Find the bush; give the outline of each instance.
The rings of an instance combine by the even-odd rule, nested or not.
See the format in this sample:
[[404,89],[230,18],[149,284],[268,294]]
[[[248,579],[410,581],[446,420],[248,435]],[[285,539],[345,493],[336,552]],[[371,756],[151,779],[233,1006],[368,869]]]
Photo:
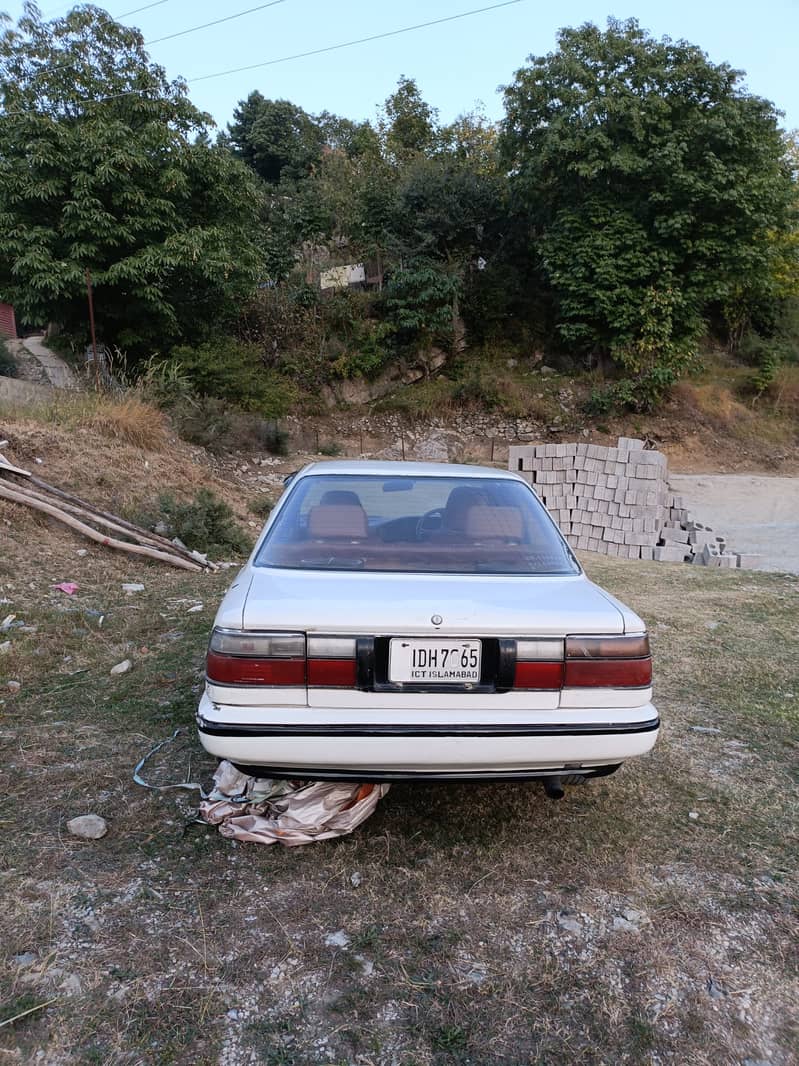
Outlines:
[[594,417],[625,412],[646,413],[655,410],[678,379],[677,371],[667,366],[655,366],[644,371],[634,378],[628,377],[594,389],[584,406],[587,414]]
[[783,365],[777,372],[773,381],[768,388],[767,392],[776,414],[785,415],[799,422],[799,366]]
[[5,341],[0,337],[0,376],[15,377],[17,373],[17,366],[16,361]]
[[453,304],[459,292],[458,280],[447,274],[439,265],[424,261],[416,261],[393,273],[386,290],[385,304],[390,324],[409,339],[415,338],[423,346],[430,346],[434,337],[439,336],[449,339],[452,335],[453,321]]
[[268,518],[274,506],[274,501],[272,497],[268,495],[263,495],[249,502],[248,509],[253,515],[263,520]]
[[185,406],[177,409],[172,413],[172,418],[179,435],[188,442],[205,448],[212,452],[224,451],[232,424],[232,411],[223,401],[209,398],[195,399]]
[[285,414],[296,397],[296,389],[293,384],[274,370],[267,367],[257,347],[242,343],[230,337],[222,337],[195,347],[184,346],[173,349],[169,361],[179,365],[195,392],[202,396],[225,400],[243,410],[256,413],[267,418],[275,419]]
[[232,407],[224,401],[211,398],[199,398],[172,412],[172,419],[180,436],[190,443],[201,446],[214,453],[239,450],[246,451],[267,451],[275,455],[285,455],[288,451],[288,435],[275,420],[263,418],[255,414]]
[[241,335],[251,344],[257,346],[263,365],[269,368],[279,367],[304,388],[312,388],[318,385],[318,370],[321,363],[320,353],[325,348],[326,332],[323,324],[318,291],[303,283],[294,284],[288,283],[260,292],[247,309],[240,324]]
[[154,355],[145,362],[138,375],[135,384],[145,398],[160,408],[170,409],[191,402],[195,396],[190,378],[180,361],[167,360]]
[[207,489],[200,489],[192,502],[180,503],[170,494],[159,495],[157,513],[144,515],[143,524],[153,528],[162,522],[167,528],[167,535],[171,538],[178,537],[189,549],[217,555],[228,553],[244,554],[251,550],[249,540],[236,522],[231,508]]
[[332,364],[332,369],[337,377],[346,379],[359,378],[374,380],[380,374],[391,358],[392,351],[388,343],[394,332],[393,327],[387,323],[374,323],[369,320],[363,320],[352,332],[352,339],[345,353]]
[[764,336],[754,329],[747,331],[740,345],[739,353],[745,362],[755,367],[749,383],[755,399],[770,390],[777,377],[782,366],[799,362],[799,332],[795,314],[786,314],[779,320],[773,333],[768,336]]
[[335,457],[341,455],[343,451],[342,445],[336,441],[329,441],[319,445],[319,453],[327,457]]

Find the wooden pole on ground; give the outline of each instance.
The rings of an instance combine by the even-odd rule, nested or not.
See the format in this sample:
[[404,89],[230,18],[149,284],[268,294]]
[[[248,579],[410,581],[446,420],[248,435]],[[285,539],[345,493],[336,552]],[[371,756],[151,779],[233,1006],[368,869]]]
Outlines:
[[202,566],[187,559],[142,545],[128,543],[107,536],[51,505],[14,490],[3,483],[0,487],[0,499],[5,499],[45,513],[92,540],[96,542],[127,553],[144,556],[168,563],[179,568],[198,572],[202,572]]

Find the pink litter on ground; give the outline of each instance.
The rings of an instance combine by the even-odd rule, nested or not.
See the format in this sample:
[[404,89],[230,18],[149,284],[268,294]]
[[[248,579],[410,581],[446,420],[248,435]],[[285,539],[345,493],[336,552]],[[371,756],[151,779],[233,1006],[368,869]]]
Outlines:
[[73,595],[77,592],[79,585],[73,582],[64,582],[53,585],[53,588],[61,591],[68,595]]

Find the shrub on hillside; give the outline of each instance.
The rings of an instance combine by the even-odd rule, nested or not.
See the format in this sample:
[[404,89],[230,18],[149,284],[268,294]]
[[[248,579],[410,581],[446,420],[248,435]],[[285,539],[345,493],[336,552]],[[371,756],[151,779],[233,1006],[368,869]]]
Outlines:
[[594,388],[585,404],[585,412],[594,418],[610,414],[619,414],[624,412],[643,413],[650,412],[656,409],[677,380],[677,373],[668,367],[652,367],[634,378],[628,377]]
[[195,397],[191,380],[180,361],[168,360],[154,354],[141,367],[134,385],[148,401],[163,409],[172,409],[191,402]]
[[274,419],[267,419],[253,413],[240,410],[221,400],[210,398],[199,398],[171,411],[172,420],[180,436],[188,442],[205,448],[214,453],[237,450],[253,452],[266,451],[275,455],[286,455],[288,450],[288,435]]
[[780,313],[770,330],[761,332],[753,327],[744,335],[739,348],[739,354],[746,362],[755,367],[749,384],[756,398],[769,391],[776,379],[782,366],[799,363],[799,302],[786,300]]
[[264,494],[252,500],[248,504],[248,510],[255,516],[265,521],[271,513],[275,502],[272,496]]
[[159,495],[157,511],[138,516],[140,523],[152,528],[165,525],[169,538],[177,537],[190,549],[214,555],[220,555],[228,553],[243,554],[250,550],[250,542],[236,522],[231,508],[207,489],[200,489],[191,502],[178,502],[173,495],[166,493]]
[[294,385],[274,370],[266,367],[257,346],[242,343],[230,337],[220,337],[195,347],[183,346],[171,350],[170,361],[179,365],[195,392],[202,396],[225,400],[243,410],[256,413],[267,418],[279,418],[287,412],[297,393]]

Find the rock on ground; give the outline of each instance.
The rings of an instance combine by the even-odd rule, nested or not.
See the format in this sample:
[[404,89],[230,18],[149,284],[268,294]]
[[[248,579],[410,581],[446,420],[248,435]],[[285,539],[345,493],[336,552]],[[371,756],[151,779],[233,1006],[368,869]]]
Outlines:
[[99,839],[106,835],[108,829],[107,822],[101,817],[95,814],[82,815],[71,819],[67,824],[67,828],[70,833],[75,836],[82,839]]

